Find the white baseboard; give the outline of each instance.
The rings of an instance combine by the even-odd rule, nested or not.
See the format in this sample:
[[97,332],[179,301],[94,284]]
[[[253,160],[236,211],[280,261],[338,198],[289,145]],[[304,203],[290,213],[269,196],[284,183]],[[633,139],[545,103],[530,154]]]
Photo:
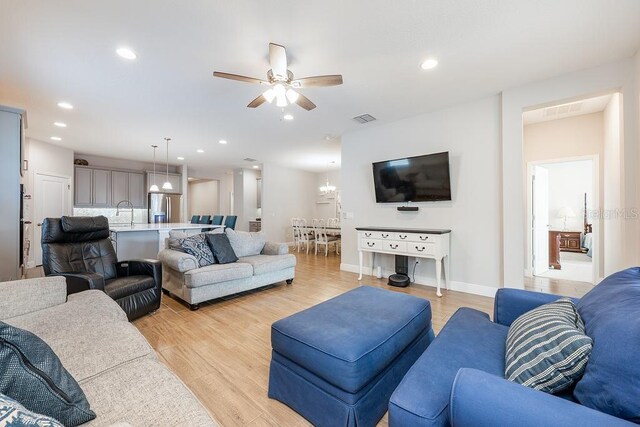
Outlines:
[[[451,280],[449,283],[449,290],[457,291],[477,295],[494,298],[498,288],[475,284]],[[415,277],[415,284],[423,286],[437,287],[435,278],[419,275]],[[354,273],[359,273],[359,265],[341,263],[339,268],[343,271],[346,271]],[[394,271],[382,269],[382,276],[385,277],[395,273]],[[364,272],[367,277],[371,269],[371,267],[364,267]],[[444,281],[440,289],[445,290]],[[363,276],[363,281],[367,280]]]

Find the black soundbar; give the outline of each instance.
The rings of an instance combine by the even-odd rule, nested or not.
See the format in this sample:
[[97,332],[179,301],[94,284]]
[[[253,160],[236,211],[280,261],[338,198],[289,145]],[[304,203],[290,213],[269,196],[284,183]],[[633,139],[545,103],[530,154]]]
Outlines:
[[416,206],[398,206],[397,209],[398,211],[409,212],[414,212],[419,210],[420,209]]

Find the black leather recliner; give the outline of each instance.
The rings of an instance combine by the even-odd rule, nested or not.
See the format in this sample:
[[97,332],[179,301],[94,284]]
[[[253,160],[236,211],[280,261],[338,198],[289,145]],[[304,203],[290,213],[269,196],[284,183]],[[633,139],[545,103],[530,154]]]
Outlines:
[[161,263],[156,260],[131,260],[118,262],[115,251],[109,237],[109,227],[107,218],[103,216],[93,217],[64,217],[60,218],[46,218],[42,225],[43,270],[47,276],[65,276],[67,283],[67,293],[71,294],[90,289],[102,290],[119,304],[126,313],[129,320],[133,320],[158,309],[160,305],[162,284]]

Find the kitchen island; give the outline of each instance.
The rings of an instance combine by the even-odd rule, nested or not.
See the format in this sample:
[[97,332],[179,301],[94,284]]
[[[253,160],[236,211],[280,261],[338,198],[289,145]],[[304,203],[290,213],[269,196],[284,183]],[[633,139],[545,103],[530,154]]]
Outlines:
[[165,248],[165,239],[169,237],[170,230],[178,230],[183,231],[189,234],[197,234],[203,229],[209,229],[211,230],[224,227],[221,225],[199,224],[183,223],[152,223],[150,224],[110,224],[110,234],[117,256],[118,260],[143,259],[157,259],[157,255],[159,251]]

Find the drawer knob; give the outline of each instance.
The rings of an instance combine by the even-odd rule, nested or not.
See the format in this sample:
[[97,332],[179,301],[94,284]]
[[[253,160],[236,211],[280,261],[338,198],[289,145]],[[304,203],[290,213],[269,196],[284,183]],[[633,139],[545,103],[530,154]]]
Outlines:
[[424,246],[422,247],[415,246],[415,249],[419,252],[423,252],[426,248]]
[[396,249],[398,248],[398,244],[390,244],[391,249]]
[[366,238],[367,237],[370,237],[371,235],[371,233],[365,233]]
[[407,238],[407,235],[399,235],[399,238],[404,240],[405,239]]
[[423,241],[428,239],[430,237],[428,236],[420,236],[420,239],[423,240]]
[[371,242],[367,242],[367,244],[370,248],[371,247],[375,246],[375,243]]
[[389,236],[389,234],[382,234],[383,239],[384,238],[388,238]]

